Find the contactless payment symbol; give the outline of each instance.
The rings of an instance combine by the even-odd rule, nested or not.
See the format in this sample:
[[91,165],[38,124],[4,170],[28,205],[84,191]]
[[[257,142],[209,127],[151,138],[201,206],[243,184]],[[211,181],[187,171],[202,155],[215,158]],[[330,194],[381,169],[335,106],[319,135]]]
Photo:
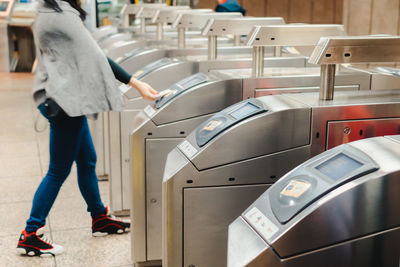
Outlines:
[[203,130],[209,131],[213,131],[214,129],[220,125],[221,125],[222,121],[217,120],[214,120],[210,121],[207,125],[203,127]]
[[289,184],[279,193],[282,195],[297,198],[304,194],[311,186],[311,184],[307,182],[298,180],[293,180],[289,182]]

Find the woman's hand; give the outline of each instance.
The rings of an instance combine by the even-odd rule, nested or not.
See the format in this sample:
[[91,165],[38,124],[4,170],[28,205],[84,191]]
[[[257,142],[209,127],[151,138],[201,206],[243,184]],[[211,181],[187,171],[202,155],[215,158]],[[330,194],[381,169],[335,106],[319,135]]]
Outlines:
[[143,99],[152,101],[155,100],[158,95],[158,92],[155,90],[148,84],[144,82],[140,81],[133,77],[132,77],[129,83],[129,85],[137,90],[143,98]]

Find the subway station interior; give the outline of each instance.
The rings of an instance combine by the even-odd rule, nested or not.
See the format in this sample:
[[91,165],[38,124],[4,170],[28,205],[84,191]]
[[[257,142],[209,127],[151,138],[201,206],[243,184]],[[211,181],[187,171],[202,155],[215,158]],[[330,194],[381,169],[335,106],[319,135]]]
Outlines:
[[0,266],[213,267],[400,267],[400,66],[400,0],[80,0],[0,0],[0,215]]

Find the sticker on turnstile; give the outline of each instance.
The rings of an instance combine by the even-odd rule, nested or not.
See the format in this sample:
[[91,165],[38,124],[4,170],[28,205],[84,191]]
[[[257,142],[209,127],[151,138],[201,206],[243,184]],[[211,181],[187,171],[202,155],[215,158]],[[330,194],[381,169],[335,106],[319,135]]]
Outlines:
[[289,182],[289,184],[279,193],[282,195],[297,198],[304,194],[311,186],[311,184],[307,182],[298,180],[293,180]]
[[132,87],[128,85],[124,84],[121,84],[119,87],[120,91],[124,94],[126,94],[131,88],[132,90]]
[[191,158],[198,152],[196,148],[195,148],[186,140],[180,144],[178,145],[179,149],[189,158]]
[[259,210],[255,207],[253,207],[250,211],[245,214],[245,217],[248,221],[255,229],[257,231],[268,240],[269,239],[279,230],[277,226],[273,223]]
[[202,130],[211,131],[212,131],[222,123],[222,121],[218,120],[212,120],[205,126],[204,126]]
[[133,76],[136,78],[143,74],[145,72],[142,70],[140,70],[136,72]]
[[144,108],[144,112],[150,117],[151,117],[157,112],[149,105]]

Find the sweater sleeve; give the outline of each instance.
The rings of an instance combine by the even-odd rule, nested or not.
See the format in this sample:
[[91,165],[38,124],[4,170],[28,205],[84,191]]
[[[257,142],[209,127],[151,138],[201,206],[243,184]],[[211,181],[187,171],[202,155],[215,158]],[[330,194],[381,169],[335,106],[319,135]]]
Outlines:
[[131,79],[132,75],[131,75],[125,70],[111,59],[107,57],[108,61],[116,79],[125,84],[128,84]]

